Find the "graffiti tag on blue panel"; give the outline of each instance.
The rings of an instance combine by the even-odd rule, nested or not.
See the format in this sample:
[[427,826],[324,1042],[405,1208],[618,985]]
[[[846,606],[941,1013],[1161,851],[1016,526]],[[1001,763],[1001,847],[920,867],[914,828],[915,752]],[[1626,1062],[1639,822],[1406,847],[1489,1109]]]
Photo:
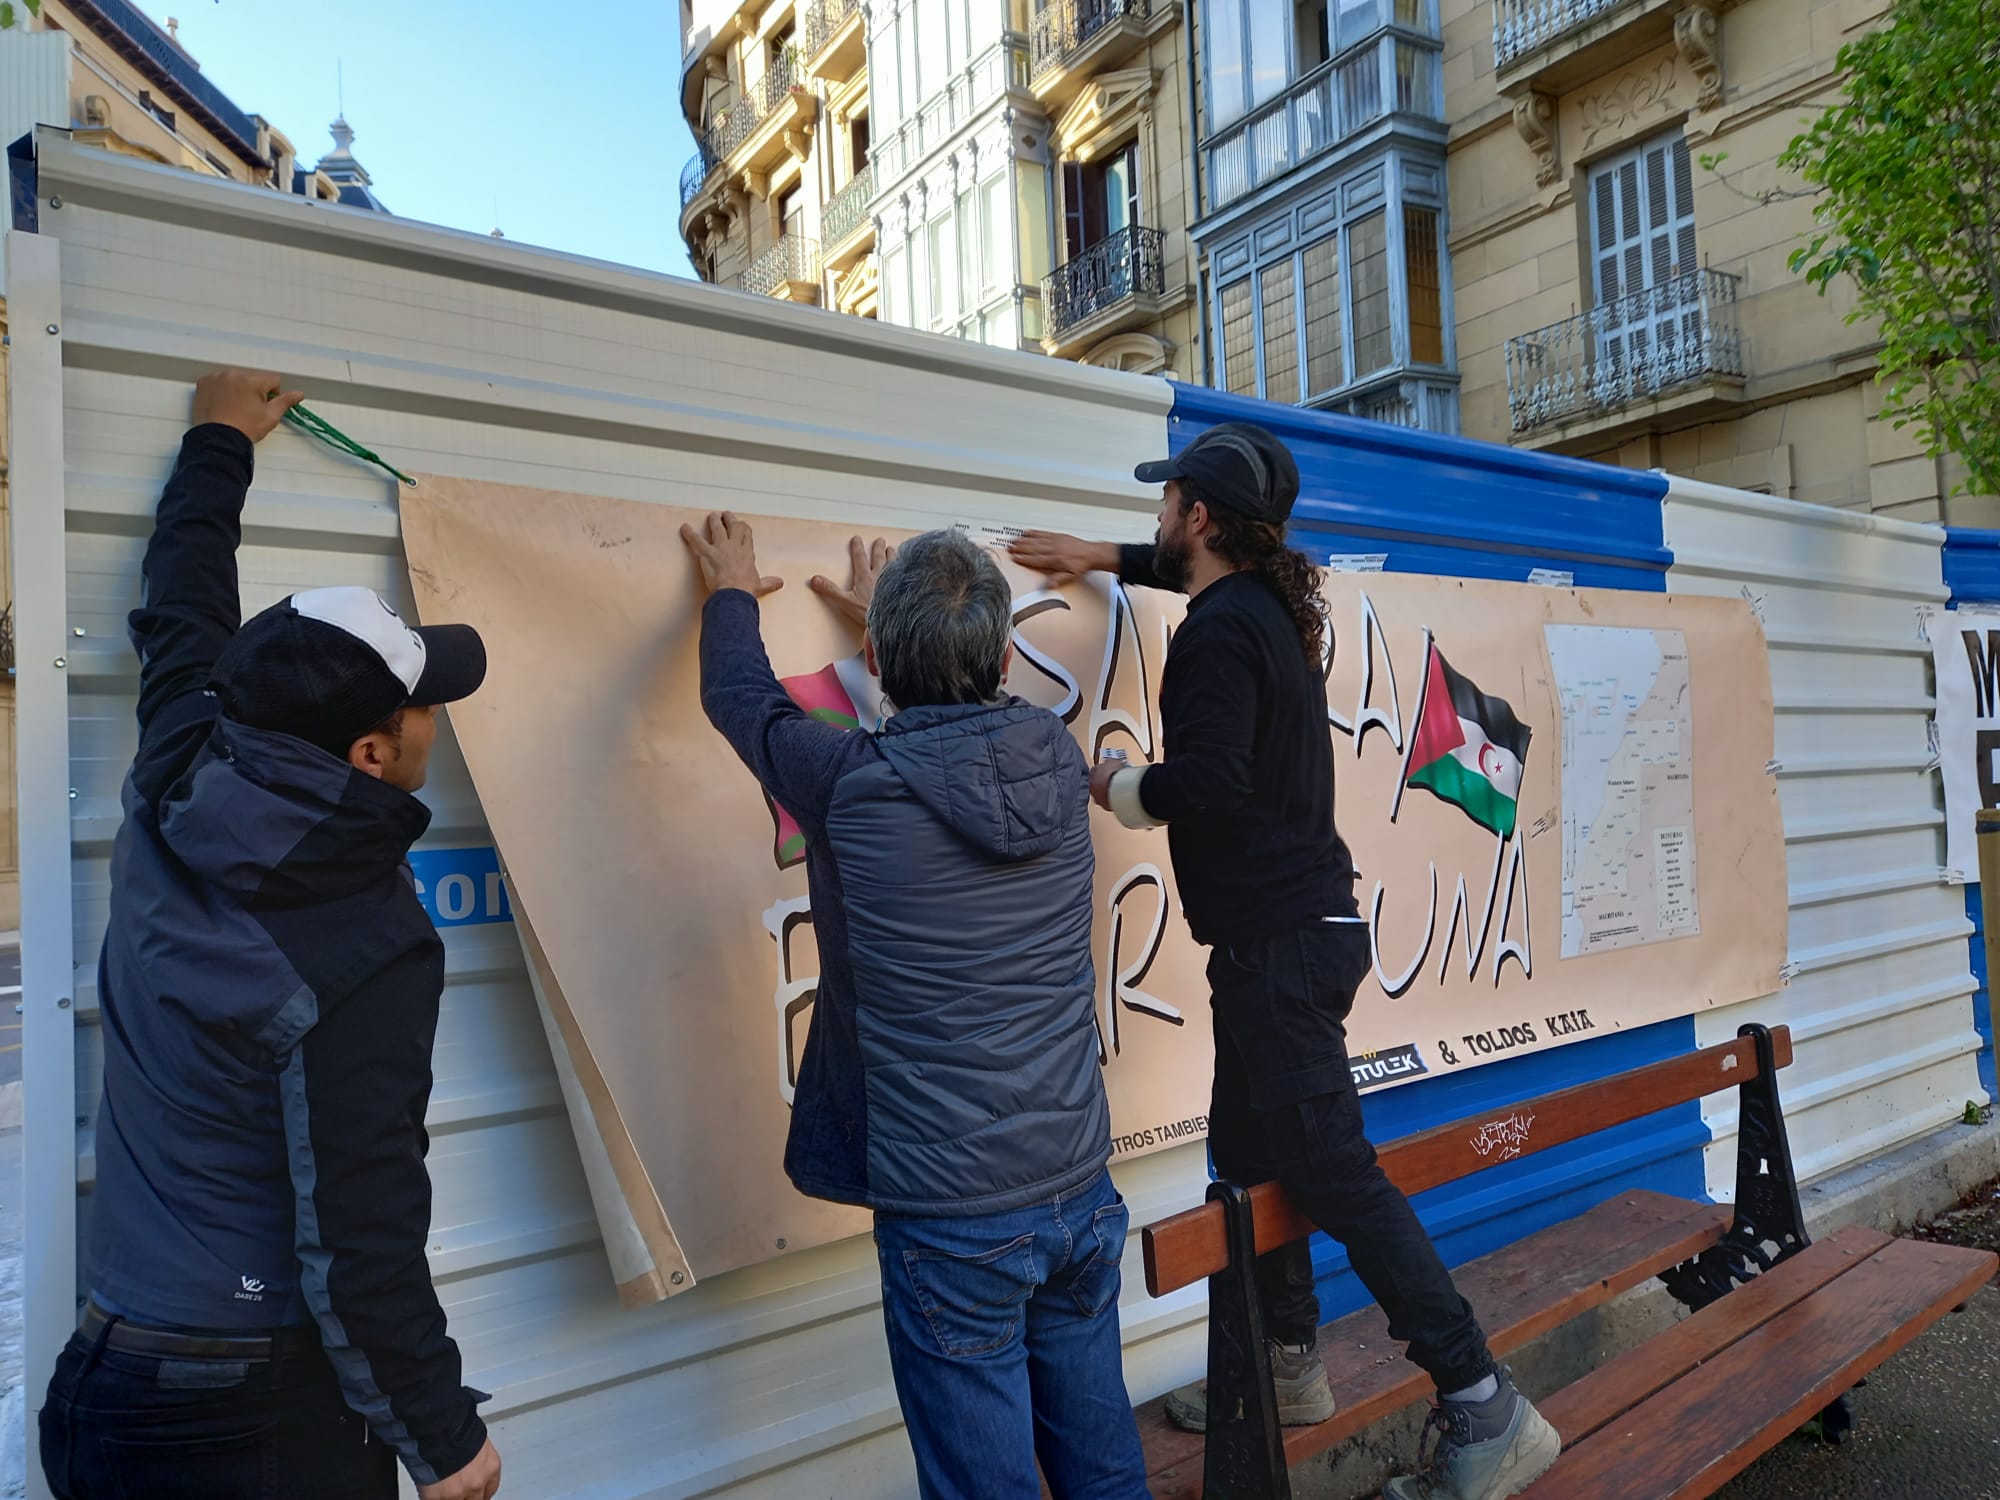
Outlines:
[[417,894],[435,926],[445,928],[513,921],[509,896],[494,846],[412,851],[409,861],[416,881]]

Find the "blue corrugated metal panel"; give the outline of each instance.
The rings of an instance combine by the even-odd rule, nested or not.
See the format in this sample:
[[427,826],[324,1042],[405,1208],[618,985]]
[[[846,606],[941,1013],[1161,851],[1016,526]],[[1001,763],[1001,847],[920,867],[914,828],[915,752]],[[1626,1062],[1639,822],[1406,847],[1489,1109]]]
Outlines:
[[1294,535],[1301,548],[1315,555],[1387,553],[1390,570],[1523,581],[1537,568],[1571,572],[1577,585],[1662,590],[1671,554],[1663,543],[1660,504],[1668,488],[1663,475],[1554,456],[1231,395],[1205,388],[1178,385],[1168,440],[1176,452],[1207,427],[1229,420],[1256,421],[1280,435],[1299,460],[1303,488],[1294,516]]
[[1952,527],[1947,529],[1943,557],[1944,580],[1951,592],[1952,602],[1989,603],[2000,602],[2000,530]]
[[1966,911],[1974,930],[1970,940],[1971,970],[1976,986],[1973,996],[1973,1015],[1982,1043],[1978,1064],[1980,1079],[1990,1101],[2000,1106],[2000,1089],[1996,1088],[1995,1036],[1984,933],[1982,887],[1978,882],[1965,885]]
[[[1572,572],[1578,585],[1663,591],[1670,558],[1662,530],[1663,477],[1238,397],[1202,388],[1177,386],[1169,446],[1176,452],[1205,428],[1229,420],[1253,420],[1279,434],[1300,461],[1303,493],[1294,515],[1294,539],[1310,553],[1384,553],[1388,570],[1524,581],[1535,568]],[[1710,1138],[1697,1104],[1688,1104],[1420,1195],[1415,1204],[1448,1263],[1457,1264],[1584,1211],[1622,1191],[1643,1187],[1692,1198],[1706,1199],[1703,1150]],[[1371,1138],[1379,1142],[1695,1049],[1695,1023],[1687,1017],[1368,1095],[1363,1103]],[[1337,1244],[1317,1235],[1313,1254],[1324,1319],[1337,1317],[1370,1301]]]
[[[1942,553],[1944,578],[1954,603],[2000,603],[2000,530],[1951,527]],[[1984,1043],[1979,1058],[1980,1079],[1990,1099],[2000,1103],[2000,1091],[1996,1091],[1995,1039],[1989,976],[1987,972],[1981,886],[1973,882],[1966,887],[1966,911],[1974,929],[1971,939],[1971,969],[1978,986],[1973,997],[1974,1021]]]

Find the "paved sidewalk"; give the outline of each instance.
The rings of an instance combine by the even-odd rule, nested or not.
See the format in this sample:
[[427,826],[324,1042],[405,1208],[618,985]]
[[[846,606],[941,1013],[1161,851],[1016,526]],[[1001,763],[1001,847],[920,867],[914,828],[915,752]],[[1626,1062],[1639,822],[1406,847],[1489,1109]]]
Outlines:
[[28,1399],[22,1366],[23,1182],[22,1131],[18,1128],[0,1130],[0,1498],[15,1500],[24,1494],[25,1425],[40,1402]]

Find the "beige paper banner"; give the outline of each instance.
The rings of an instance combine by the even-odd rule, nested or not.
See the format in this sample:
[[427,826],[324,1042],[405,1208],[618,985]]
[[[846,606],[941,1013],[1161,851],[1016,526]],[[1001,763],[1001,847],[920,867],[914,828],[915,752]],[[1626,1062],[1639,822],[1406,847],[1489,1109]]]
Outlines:
[[[674,1293],[704,1276],[864,1231],[866,1213],[801,1197],[781,1173],[788,1105],[818,972],[804,872],[791,829],[701,715],[696,652],[701,592],[677,529],[696,514],[671,507],[428,477],[402,500],[405,543],[422,617],[476,624],[492,658],[486,688],[451,716],[533,939],[529,954],[589,1110],[576,1122],[628,1302]],[[1360,870],[1355,895],[1374,922],[1376,979],[1364,983],[1350,1026],[1357,1080],[1382,1086],[1742,1000],[1777,988],[1785,949],[1786,888],[1765,653],[1755,620],[1740,602],[1376,574],[1331,576],[1326,591],[1338,643],[1328,675],[1339,824]],[[1203,953],[1181,921],[1164,832],[1133,832],[1096,815],[1098,1022],[1118,1156],[1158,1150],[1205,1135],[1210,1059]],[[1115,745],[1138,762],[1159,754],[1158,673],[1183,600],[1094,578],[1056,590],[1008,565],[1016,589],[1017,659],[1009,689],[1062,713],[1089,754]],[[758,519],[759,561],[792,585],[763,603],[772,665],[802,701],[872,721],[877,709],[853,633],[803,586],[810,574],[844,570],[848,526]],[[1512,831],[1503,836],[1509,750],[1527,733]]]

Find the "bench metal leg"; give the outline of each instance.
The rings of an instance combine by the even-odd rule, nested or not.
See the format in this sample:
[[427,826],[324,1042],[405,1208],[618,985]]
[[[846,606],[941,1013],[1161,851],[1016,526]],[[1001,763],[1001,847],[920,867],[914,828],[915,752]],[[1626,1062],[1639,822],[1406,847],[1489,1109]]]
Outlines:
[[[1661,1274],[1660,1279],[1676,1299],[1696,1312],[1810,1245],[1777,1084],[1777,1072],[1770,1034],[1766,1027],[1752,1023],[1739,1028],[1738,1037],[1754,1037],[1758,1059],[1758,1074],[1739,1087],[1739,1135],[1733,1224],[1719,1245]],[[1824,1409],[1818,1418],[1825,1441],[1838,1445],[1853,1428],[1853,1416],[1845,1394]]]
[[1661,1274],[1661,1279],[1675,1298],[1694,1311],[1708,1305],[1739,1285],[1809,1246],[1779,1093],[1770,1034],[1764,1026],[1751,1024],[1740,1027],[1738,1035],[1754,1038],[1759,1060],[1757,1075],[1739,1087],[1739,1130],[1734,1222],[1719,1245]]
[[1290,1500],[1291,1492],[1278,1419],[1274,1381],[1255,1275],[1256,1250],[1253,1217],[1248,1189],[1219,1180],[1210,1185],[1206,1198],[1223,1206],[1229,1253],[1227,1269],[1209,1279],[1209,1338],[1203,1494],[1206,1500]]

